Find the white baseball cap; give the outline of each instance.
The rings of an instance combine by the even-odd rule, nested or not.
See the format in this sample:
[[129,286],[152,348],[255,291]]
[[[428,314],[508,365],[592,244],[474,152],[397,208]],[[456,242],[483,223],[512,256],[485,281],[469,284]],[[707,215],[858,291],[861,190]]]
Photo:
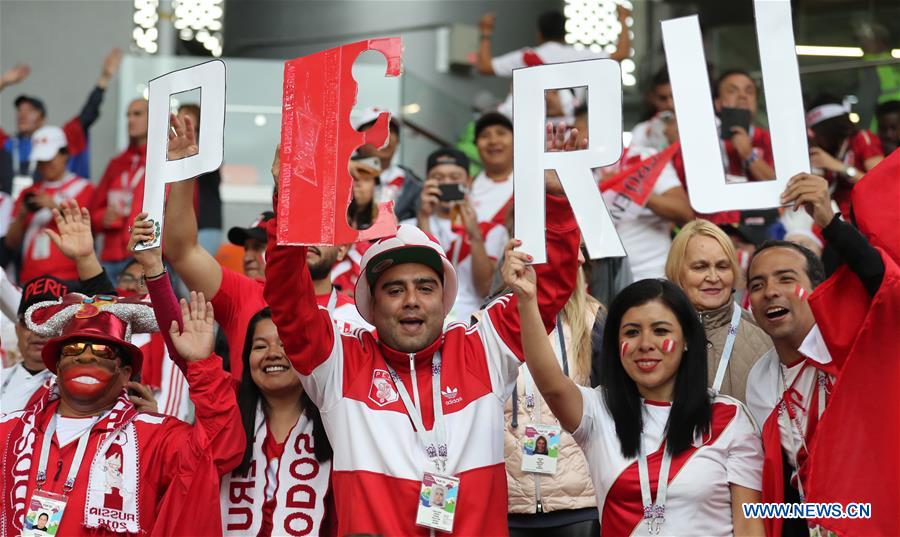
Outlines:
[[31,139],[32,144],[31,147],[30,160],[41,162],[51,160],[58,154],[60,150],[67,147],[67,140],[64,131],[60,128],[56,126],[43,126],[33,133]]
[[356,131],[362,126],[371,123],[377,120],[381,113],[390,113],[390,121],[395,121],[392,113],[388,109],[377,107],[367,107],[361,111],[358,115],[351,117],[351,124]]
[[433,269],[443,278],[443,304],[445,317],[451,311],[457,295],[458,283],[455,269],[437,240],[415,226],[403,224],[399,226],[395,236],[382,239],[369,248],[363,256],[360,264],[361,272],[356,284],[355,293],[356,306],[361,316],[370,324],[375,324],[372,309],[372,288],[381,274],[393,266],[405,263],[419,263]]

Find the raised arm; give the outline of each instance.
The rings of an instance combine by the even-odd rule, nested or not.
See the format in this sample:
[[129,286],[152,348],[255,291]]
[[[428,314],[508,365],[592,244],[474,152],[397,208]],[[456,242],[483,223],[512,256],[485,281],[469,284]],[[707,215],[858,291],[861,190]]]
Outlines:
[[187,372],[186,364],[173,344],[170,333],[162,328],[171,326],[174,321],[178,326],[179,330],[183,329],[181,310],[162,261],[161,248],[138,251],[134,249],[137,242],[152,241],[155,233],[153,222],[147,219],[147,213],[139,213],[133,222],[131,235],[128,245],[128,249],[142,267],[146,283],[151,299],[153,309],[170,357],[183,372]]
[[571,432],[578,428],[583,414],[583,400],[581,392],[576,385],[560,368],[554,352],[545,331],[538,306],[535,268],[529,265],[530,257],[527,253],[513,251],[514,247],[521,245],[521,240],[513,239],[507,244],[502,271],[504,282],[512,290],[518,301],[517,306],[520,320],[522,347],[526,363],[539,391],[564,429]]
[[0,92],[7,87],[18,83],[26,79],[29,75],[31,71],[29,64],[19,63],[1,74],[0,75]]
[[[222,280],[222,269],[214,257],[199,245],[197,238],[198,231],[194,205],[195,180],[188,180],[171,184],[168,192],[163,234],[164,255],[176,272],[190,289],[204,293],[207,297],[214,297],[219,290]],[[183,158],[197,152],[197,144],[192,121],[188,116],[184,123],[173,115],[171,120],[176,134],[170,137],[169,146],[169,159]]]
[[619,62],[630,57],[631,47],[631,35],[627,24],[627,20],[630,15],[630,11],[622,5],[617,5],[617,10],[618,20],[621,26],[621,29],[618,37],[616,49],[609,57]]
[[496,18],[496,13],[489,12],[482,15],[479,21],[479,27],[480,31],[478,52],[475,67],[482,75],[495,75],[492,63],[493,56],[492,53],[491,40],[494,29]]
[[173,446],[174,458],[180,458],[180,465],[195,460],[198,454],[209,453],[220,476],[238,466],[245,444],[241,420],[231,376],[222,367],[221,358],[214,354],[214,325],[212,304],[207,302],[203,294],[191,291],[190,304],[182,298],[181,305],[182,328],[173,320],[168,327],[160,327],[164,331],[168,330],[174,350],[187,362],[187,378],[191,398],[195,407],[196,422],[186,444]]
[[[318,308],[312,279],[307,266],[307,247],[278,246],[277,241],[278,205],[277,198],[272,201],[276,217],[267,222],[266,279],[264,298],[269,307],[286,351],[295,369],[303,375],[311,375],[313,370],[328,359],[334,344],[334,329],[327,310]],[[272,170],[277,192],[280,164],[280,146],[276,150]]]

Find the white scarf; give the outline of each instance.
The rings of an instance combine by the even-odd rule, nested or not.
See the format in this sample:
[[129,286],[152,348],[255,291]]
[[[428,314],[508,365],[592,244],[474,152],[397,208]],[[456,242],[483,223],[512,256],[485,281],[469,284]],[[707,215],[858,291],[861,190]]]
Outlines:
[[270,463],[266,458],[264,444],[268,433],[264,414],[260,403],[257,407],[253,453],[248,474],[242,475],[236,470],[222,477],[220,492],[222,515],[223,536],[234,536],[257,535],[262,523],[263,505],[266,501],[266,490],[273,475],[277,469],[277,487],[274,492],[276,503],[272,518],[273,526],[272,535],[316,535],[320,533],[325,511],[324,501],[330,485],[331,461],[318,462],[314,455],[313,423],[304,412],[286,439],[283,454],[279,461]]
[[[92,458],[85,502],[84,525],[90,528],[104,527],[111,531],[119,533],[140,533],[138,506],[139,490],[139,465],[136,432],[133,421],[137,414],[124,389],[112,410],[93,427],[107,430]],[[5,472],[11,465],[15,470],[12,474],[24,477],[24,482],[14,484],[15,491],[12,505],[4,507],[0,534],[7,535],[7,522],[11,522],[15,528],[20,528],[24,517],[26,497],[30,495],[27,491],[27,481],[34,455],[37,422],[41,419],[49,404],[60,397],[55,380],[45,395],[22,413],[14,415],[20,419],[20,431],[14,431],[10,438],[14,443],[12,458],[5,452],[2,465]]]

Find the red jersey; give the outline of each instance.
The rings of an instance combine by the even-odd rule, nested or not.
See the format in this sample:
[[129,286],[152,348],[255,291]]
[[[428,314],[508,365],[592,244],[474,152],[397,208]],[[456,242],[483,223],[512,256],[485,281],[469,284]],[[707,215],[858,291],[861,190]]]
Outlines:
[[250,278],[222,266],[222,281],[219,289],[211,301],[214,307],[215,317],[225,334],[229,347],[229,358],[230,370],[233,378],[240,382],[242,374],[242,354],[248,326],[250,319],[267,305],[263,297],[264,281]]
[[[25,222],[26,228],[22,244],[22,263],[18,281],[25,282],[38,276],[51,275],[64,280],[79,280],[74,260],[67,258],[42,230],[49,229],[59,232],[50,208],[42,208],[37,211],[28,213]],[[89,181],[72,173],[68,174],[57,181],[40,181],[22,191],[17,199],[14,216],[20,211],[27,210],[22,202],[28,195],[43,193],[50,195],[56,204],[74,198],[80,206],[88,206],[93,189]]]
[[[110,161],[91,199],[90,207],[93,227],[98,236],[103,236],[103,248],[100,255],[102,261],[119,261],[132,257],[127,247],[130,236],[129,227],[141,210],[143,203],[144,179],[146,156],[146,145],[136,146],[131,144],[127,149]],[[108,225],[103,224],[107,209],[113,206],[121,217]]]

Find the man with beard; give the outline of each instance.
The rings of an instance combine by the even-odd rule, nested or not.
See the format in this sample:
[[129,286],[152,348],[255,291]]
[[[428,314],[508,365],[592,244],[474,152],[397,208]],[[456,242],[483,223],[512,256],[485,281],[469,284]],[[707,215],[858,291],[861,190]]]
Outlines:
[[[382,239],[366,251],[354,294],[361,316],[377,328],[377,340],[369,333],[339,334],[334,330],[329,312],[317,306],[315,285],[307,268],[308,248],[276,245],[277,218],[268,223],[266,298],[285,350],[312,401],[319,407],[334,453],[332,476],[338,534],[430,535],[427,526],[460,535],[507,535],[507,490],[502,441],[504,400],[509,396],[523,358],[516,297],[504,294],[488,306],[481,321],[471,327],[458,323],[443,327],[457,297],[458,278],[455,268],[437,241],[415,226],[401,225],[394,236]],[[547,171],[547,264],[536,267],[538,304],[547,333],[553,328],[557,314],[572,293],[576,281],[580,233],[555,172]],[[418,507],[423,493],[434,483],[452,483],[459,491],[452,521],[435,521]],[[524,269],[530,255],[507,248],[503,273],[508,282],[528,278]],[[548,150],[574,150],[577,131],[564,143],[561,129],[548,138]]]
[[[243,365],[241,355],[249,320],[267,305],[263,297],[265,278],[267,236],[265,230],[266,222],[274,217],[274,213],[266,211],[247,228],[234,227],[228,233],[229,241],[244,248],[242,275],[221,266],[198,242],[198,230],[194,207],[195,181],[182,181],[169,185],[163,235],[164,255],[187,287],[211,297],[216,313],[216,320],[224,331],[228,342],[230,371],[235,379],[240,383]],[[175,116],[171,121],[175,134],[169,141],[169,161],[194,155],[198,150],[195,130]],[[319,290],[326,298],[316,298],[325,307],[332,303],[330,273],[323,274]],[[280,166],[278,150],[271,170],[276,180]],[[313,260],[325,257],[330,259],[331,253],[322,254],[321,249],[319,254],[308,253]],[[339,262],[347,252],[344,248],[342,253],[338,253],[336,258]],[[338,298],[333,302],[336,309],[338,299],[344,307],[344,299]],[[148,279],[158,275],[147,274]],[[345,316],[342,321],[350,322]]]
[[240,460],[243,431],[230,376],[222,370],[219,358],[213,352],[213,312],[202,294],[192,294],[190,305],[182,301],[182,329],[174,321],[169,329],[174,346],[187,364],[187,375],[197,412],[197,425],[192,427],[174,418],[138,412],[129,399],[125,386],[131,376],[141,374],[142,352],[130,342],[130,334],[155,330],[156,324],[151,307],[135,299],[74,294],[32,306],[25,315],[29,328],[48,339],[40,354],[46,368],[59,376],[51,387],[27,409],[0,417],[0,449],[4,450],[0,472],[0,491],[5,499],[0,516],[0,530],[5,535],[19,534],[25,526],[26,512],[62,510],[60,535],[115,535],[119,533],[164,535],[220,534],[221,530],[218,513],[218,476],[234,468]]

